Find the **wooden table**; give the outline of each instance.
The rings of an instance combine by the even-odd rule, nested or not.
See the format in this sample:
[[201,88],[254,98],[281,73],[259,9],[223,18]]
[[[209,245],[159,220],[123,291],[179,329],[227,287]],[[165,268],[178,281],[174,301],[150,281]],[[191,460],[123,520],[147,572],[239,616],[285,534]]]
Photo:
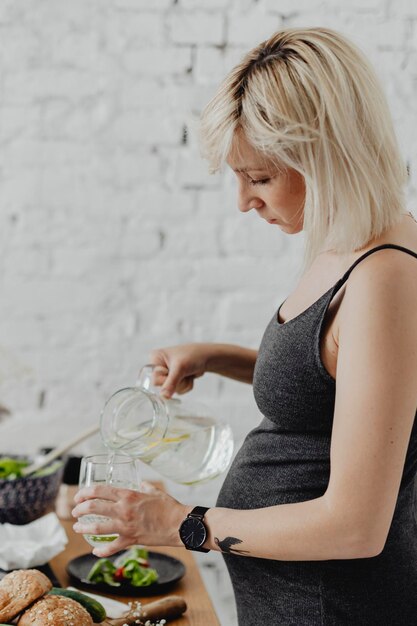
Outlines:
[[[175,594],[183,597],[188,607],[186,613],[180,618],[168,621],[169,626],[221,626],[202,579],[197,565],[191,552],[183,548],[157,547],[151,546],[150,550],[164,553],[179,559],[183,562],[186,568],[186,574],[170,591],[161,596],[155,596],[144,598],[119,596],[108,594],[108,596],[119,601],[128,602],[132,600],[139,600],[144,605],[168,595]],[[75,520],[60,519],[67,534],[69,541],[65,550],[51,561],[51,565],[62,587],[70,586],[70,581],[65,569],[68,562],[72,559],[83,554],[88,553],[91,549],[81,535],[74,532],[72,526]],[[76,488],[71,488],[70,497],[75,493]]]

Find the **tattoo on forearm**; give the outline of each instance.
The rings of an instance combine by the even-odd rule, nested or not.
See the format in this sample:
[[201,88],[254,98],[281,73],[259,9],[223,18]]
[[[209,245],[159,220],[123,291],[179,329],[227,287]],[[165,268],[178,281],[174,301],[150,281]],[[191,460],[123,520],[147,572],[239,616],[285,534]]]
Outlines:
[[235,544],[239,544],[243,541],[234,537],[227,537],[221,541],[217,537],[213,537],[215,542],[223,553],[240,554],[249,554],[249,551],[235,548],[231,547]]

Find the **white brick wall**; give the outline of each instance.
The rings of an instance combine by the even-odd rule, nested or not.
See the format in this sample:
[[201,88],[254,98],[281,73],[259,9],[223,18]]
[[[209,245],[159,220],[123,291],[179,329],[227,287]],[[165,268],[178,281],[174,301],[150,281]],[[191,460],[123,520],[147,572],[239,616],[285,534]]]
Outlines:
[[[0,0],[0,303],[0,402],[10,406],[14,416],[0,426],[0,451],[35,451],[39,446],[54,445],[88,423],[94,423],[107,396],[119,386],[131,383],[153,347],[189,341],[230,341],[256,347],[274,309],[292,288],[298,269],[303,237],[288,238],[250,215],[241,216],[236,209],[234,184],[230,175],[210,177],[196,147],[195,127],[199,113],[224,75],[246,51],[282,25],[331,25],[353,38],[371,57],[386,88],[403,151],[410,166],[409,205],[415,212],[417,157],[416,105],[417,3],[412,0],[63,0]],[[196,394],[232,424],[238,444],[260,417],[249,387],[209,375],[196,383]],[[230,585],[219,554],[199,559],[223,626],[235,626],[236,620]],[[213,504],[222,479],[208,486],[188,488],[169,485],[172,492],[186,501]],[[79,448],[80,452],[99,446],[97,439]]]

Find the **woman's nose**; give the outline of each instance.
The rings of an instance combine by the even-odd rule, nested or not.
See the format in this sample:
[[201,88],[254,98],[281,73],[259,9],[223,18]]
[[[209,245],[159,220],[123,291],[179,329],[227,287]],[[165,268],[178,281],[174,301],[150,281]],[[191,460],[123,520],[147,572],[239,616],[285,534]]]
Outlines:
[[238,207],[241,212],[247,212],[254,208],[255,209],[260,209],[264,204],[262,200],[254,194],[252,193],[241,185],[240,184],[238,192]]

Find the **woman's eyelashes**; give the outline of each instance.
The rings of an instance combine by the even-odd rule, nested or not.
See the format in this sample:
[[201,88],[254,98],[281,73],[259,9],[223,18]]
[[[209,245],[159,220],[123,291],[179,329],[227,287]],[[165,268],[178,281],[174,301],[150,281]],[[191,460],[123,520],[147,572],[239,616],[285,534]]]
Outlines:
[[249,184],[254,185],[264,185],[270,182],[271,178],[266,178],[257,180],[249,178],[248,179]]

